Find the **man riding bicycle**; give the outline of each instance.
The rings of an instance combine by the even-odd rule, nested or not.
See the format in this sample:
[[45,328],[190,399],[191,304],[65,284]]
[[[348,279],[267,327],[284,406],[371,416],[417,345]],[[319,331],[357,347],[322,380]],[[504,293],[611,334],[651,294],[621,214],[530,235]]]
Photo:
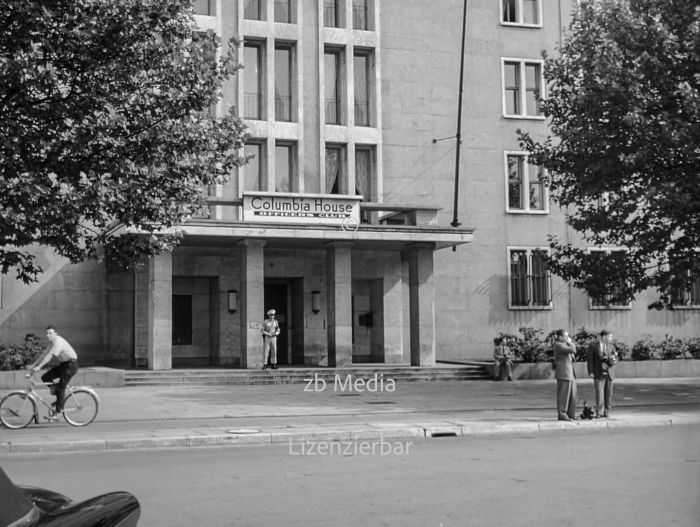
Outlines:
[[60,363],[53,367],[43,374],[41,378],[43,382],[54,382],[56,378],[58,381],[55,385],[55,390],[56,400],[54,404],[56,414],[60,414],[64,410],[65,394],[65,389],[71,379],[77,372],[79,368],[77,358],[77,354],[71,345],[62,337],[58,335],[55,326],[49,325],[46,330],[46,334],[49,341],[49,344],[44,352],[37,361],[28,368],[33,372],[38,371],[54,358]]

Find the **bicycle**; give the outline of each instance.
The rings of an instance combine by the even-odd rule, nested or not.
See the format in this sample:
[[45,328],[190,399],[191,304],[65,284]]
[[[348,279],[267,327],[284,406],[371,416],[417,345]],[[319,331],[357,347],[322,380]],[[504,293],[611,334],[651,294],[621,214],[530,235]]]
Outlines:
[[[40,402],[48,410],[44,418],[53,423],[61,417],[55,411],[51,404],[46,402],[34,388],[38,386],[46,386],[55,389],[55,383],[50,382],[46,383],[34,381],[32,372],[25,375],[28,383],[28,388],[23,390],[15,390],[6,395],[0,402],[0,421],[6,428],[17,429],[25,428],[33,420],[39,425],[40,411]],[[96,418],[99,407],[99,396],[90,386],[80,386],[73,388],[67,385],[63,416],[66,422],[73,426],[79,427],[88,425]]]

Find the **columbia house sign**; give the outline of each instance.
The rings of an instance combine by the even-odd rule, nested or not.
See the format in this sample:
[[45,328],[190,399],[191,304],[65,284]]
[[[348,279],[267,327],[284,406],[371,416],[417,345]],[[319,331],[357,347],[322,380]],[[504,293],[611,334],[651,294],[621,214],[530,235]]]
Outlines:
[[243,220],[253,222],[282,223],[342,225],[352,222],[359,223],[360,217],[360,202],[363,196],[346,196],[319,194],[297,194],[246,192],[243,196]]

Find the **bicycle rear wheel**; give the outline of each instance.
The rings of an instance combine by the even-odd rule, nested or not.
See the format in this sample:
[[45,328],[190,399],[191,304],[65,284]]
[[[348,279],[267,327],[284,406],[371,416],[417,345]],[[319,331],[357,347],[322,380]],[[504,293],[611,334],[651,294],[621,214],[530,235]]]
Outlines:
[[80,389],[74,389],[72,394],[69,393],[64,405],[64,419],[70,424],[74,426],[84,426],[90,424],[97,416],[99,404],[97,397],[91,391]]
[[4,397],[0,403],[0,422],[9,429],[20,429],[26,427],[34,417],[36,412],[34,401],[24,392],[12,392]]

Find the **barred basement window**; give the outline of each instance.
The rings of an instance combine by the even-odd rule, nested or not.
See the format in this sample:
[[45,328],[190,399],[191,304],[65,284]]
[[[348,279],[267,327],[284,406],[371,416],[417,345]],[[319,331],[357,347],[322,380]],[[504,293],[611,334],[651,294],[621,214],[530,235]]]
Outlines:
[[509,309],[552,309],[551,294],[551,276],[546,266],[547,250],[538,248],[508,248],[509,264]]
[[173,295],[172,300],[172,345],[192,345],[193,324],[192,301],[192,295]]

